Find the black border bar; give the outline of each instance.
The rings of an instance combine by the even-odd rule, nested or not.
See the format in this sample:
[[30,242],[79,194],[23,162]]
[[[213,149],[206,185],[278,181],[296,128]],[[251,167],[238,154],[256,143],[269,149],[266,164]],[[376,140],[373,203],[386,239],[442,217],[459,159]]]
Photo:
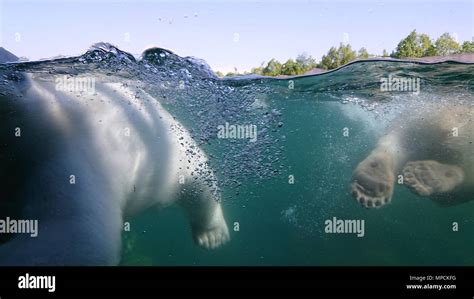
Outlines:
[[[187,296],[224,297],[228,295],[243,297],[254,296],[265,297],[283,296],[291,298],[300,297],[317,297],[323,294],[333,297],[342,296],[348,298],[353,298],[358,296],[384,298],[395,297],[404,298],[409,297],[474,298],[474,267],[6,267],[0,269],[0,299],[33,297],[39,296],[43,298],[57,298],[122,297],[137,298],[150,296],[157,298],[164,296]],[[27,274],[38,276],[55,276],[56,284],[56,291],[52,294],[45,289],[18,289],[19,276]],[[406,286],[416,284],[455,285],[455,289],[438,290],[434,289],[409,290]],[[424,281],[416,281],[420,277],[425,277]]]

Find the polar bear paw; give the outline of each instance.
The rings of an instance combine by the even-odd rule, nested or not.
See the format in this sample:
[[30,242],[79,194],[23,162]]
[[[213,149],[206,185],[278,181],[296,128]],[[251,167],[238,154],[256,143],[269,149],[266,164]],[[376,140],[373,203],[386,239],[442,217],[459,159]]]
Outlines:
[[220,205],[216,205],[211,213],[207,214],[205,218],[200,220],[201,221],[194,222],[193,229],[193,235],[196,243],[201,246],[207,249],[215,249],[229,241],[230,239],[229,231]]
[[225,221],[220,221],[218,225],[208,229],[195,233],[194,237],[197,244],[207,249],[215,249],[226,243],[230,240],[229,230]]
[[412,161],[407,163],[402,170],[404,179],[404,184],[408,187],[415,193],[421,196],[428,196],[448,192],[452,190],[463,182],[464,178],[464,171],[458,166],[444,164],[431,160],[427,160],[425,161]]
[[351,190],[352,196],[362,205],[367,208],[378,208],[390,202],[392,197],[395,177],[391,165],[390,157],[380,154],[375,155],[371,155],[359,164],[355,170],[352,177]]

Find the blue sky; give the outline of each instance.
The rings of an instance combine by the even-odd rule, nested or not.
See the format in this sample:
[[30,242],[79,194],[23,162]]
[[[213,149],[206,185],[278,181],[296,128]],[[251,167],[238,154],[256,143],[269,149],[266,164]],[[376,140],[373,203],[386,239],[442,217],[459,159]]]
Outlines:
[[193,56],[205,59],[214,70],[231,71],[235,67],[240,71],[248,70],[264,61],[274,58],[284,61],[302,52],[310,54],[319,59],[332,46],[336,46],[343,41],[347,41],[356,49],[366,47],[370,53],[381,54],[384,48],[390,51],[396,47],[397,43],[413,29],[427,34],[434,38],[445,32],[455,34],[460,41],[472,40],[474,33],[474,0],[389,1],[365,0],[361,1],[259,0],[221,0],[181,1],[148,0],[106,1],[90,0],[0,0],[0,45],[17,55],[35,59],[63,55],[77,55],[83,53],[95,42],[107,41],[130,53],[139,54],[148,47],[157,46],[169,49],[182,56]]

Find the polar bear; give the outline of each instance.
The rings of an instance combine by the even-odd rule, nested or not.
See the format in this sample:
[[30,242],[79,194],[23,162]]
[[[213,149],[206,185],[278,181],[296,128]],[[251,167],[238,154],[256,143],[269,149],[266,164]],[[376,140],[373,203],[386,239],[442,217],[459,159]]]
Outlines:
[[351,185],[352,196],[362,205],[367,208],[378,208],[390,202],[394,191],[395,181],[401,178],[404,185],[417,195],[431,198],[440,205],[447,206],[458,204],[465,201],[474,199],[474,106],[449,104],[426,104],[422,108],[404,114],[378,142],[377,146],[363,161],[358,164],[353,173]]
[[[0,201],[3,207],[21,207],[1,210],[0,216],[12,216],[15,212],[19,219],[38,219],[38,236],[34,238],[25,234],[18,234],[0,246],[0,265],[117,265],[120,260],[121,238],[125,219],[153,206],[162,207],[177,203],[183,207],[189,217],[192,234],[196,243],[208,249],[214,249],[226,243],[230,238],[220,201],[216,180],[213,172],[208,165],[206,155],[195,143],[187,130],[164,109],[157,100],[139,88],[135,88],[94,75],[94,90],[74,90],[78,85],[70,85],[71,89],[58,88],[63,76],[28,74],[14,84],[16,90],[0,93],[0,166]],[[78,76],[67,76],[67,80],[84,80]]]

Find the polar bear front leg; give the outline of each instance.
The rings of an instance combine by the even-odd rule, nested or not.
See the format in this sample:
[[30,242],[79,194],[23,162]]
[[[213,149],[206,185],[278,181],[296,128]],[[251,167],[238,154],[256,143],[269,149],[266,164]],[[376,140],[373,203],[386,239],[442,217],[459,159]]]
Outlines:
[[395,171],[393,165],[392,158],[387,153],[379,152],[374,152],[370,155],[357,166],[353,173],[351,187],[352,196],[362,205],[368,208],[379,207],[389,202],[391,199],[393,192],[395,177]]
[[229,231],[224,217],[221,205],[215,197],[208,192],[202,192],[199,194],[195,193],[196,196],[186,196],[179,200],[180,205],[184,207],[190,219],[191,227],[194,240],[197,244],[208,249],[215,249],[229,241],[230,239]]
[[193,236],[195,241],[198,244],[208,249],[214,249],[226,243],[230,238],[229,231],[225,220],[223,214],[222,209],[220,204],[216,204],[208,211],[204,217],[199,217],[196,219],[192,219],[191,225],[192,225]]
[[368,157],[358,164],[352,175],[351,190],[352,196],[362,205],[367,208],[378,208],[390,202],[393,194],[396,172],[399,165],[403,162],[405,158],[400,146],[397,134],[392,133],[381,138],[376,149],[374,149]]

